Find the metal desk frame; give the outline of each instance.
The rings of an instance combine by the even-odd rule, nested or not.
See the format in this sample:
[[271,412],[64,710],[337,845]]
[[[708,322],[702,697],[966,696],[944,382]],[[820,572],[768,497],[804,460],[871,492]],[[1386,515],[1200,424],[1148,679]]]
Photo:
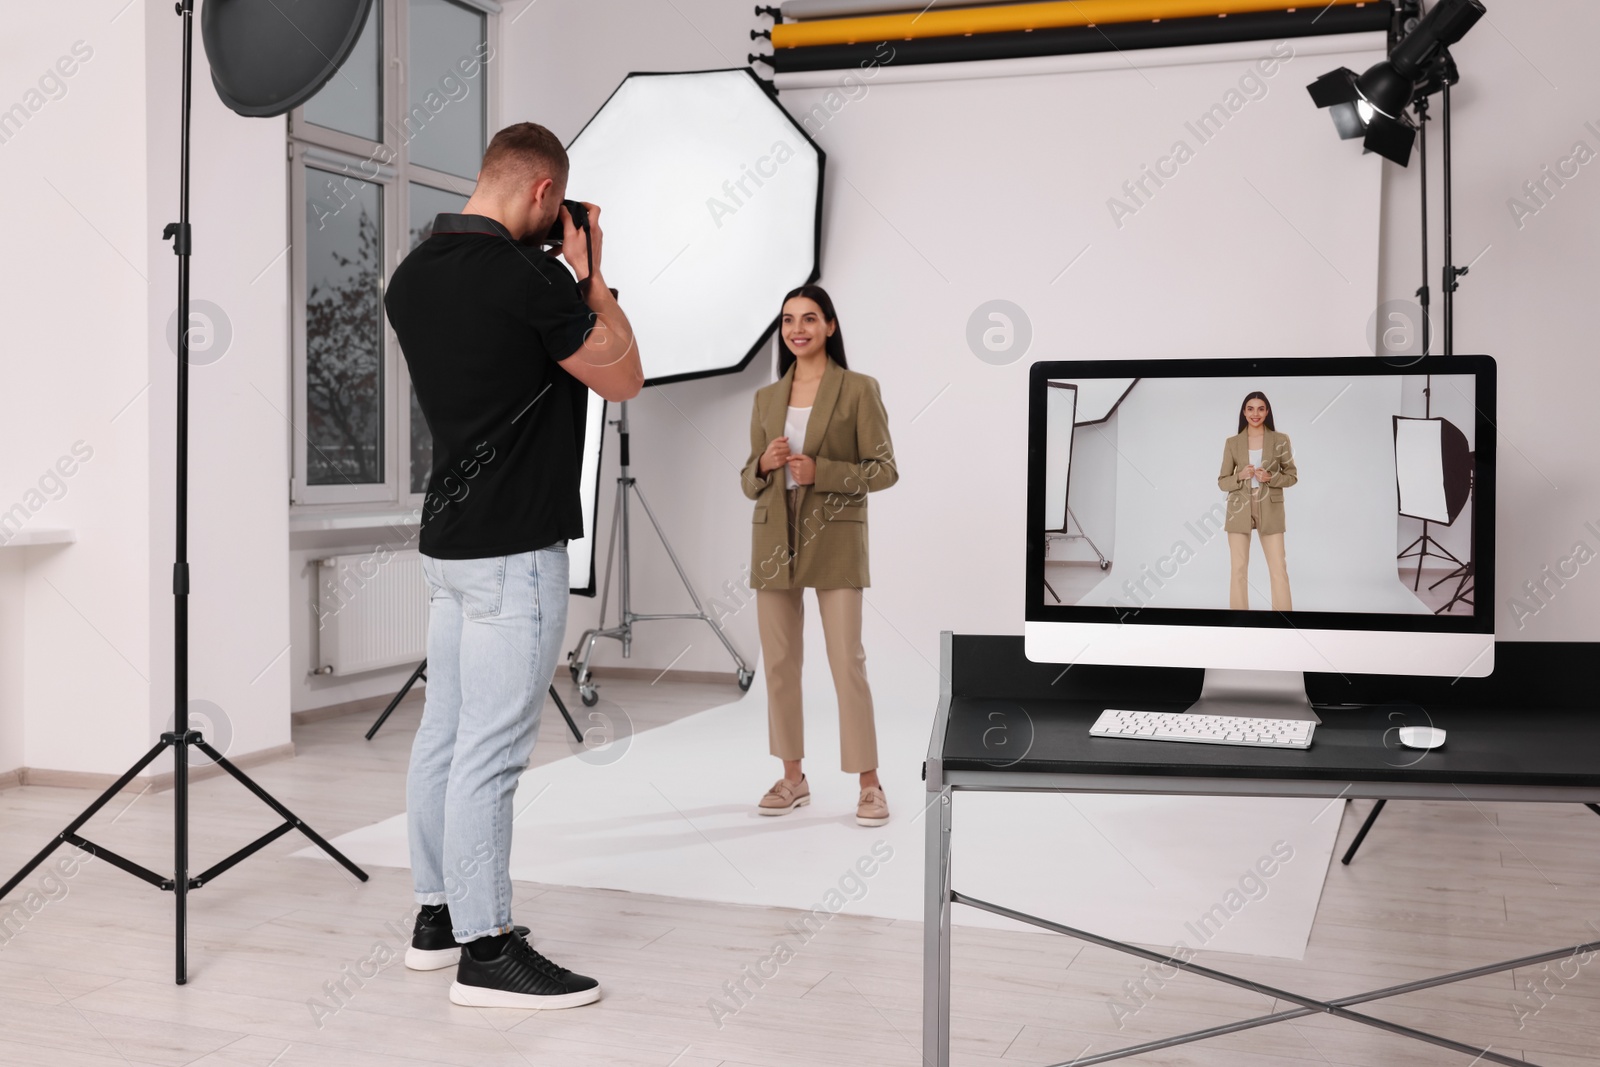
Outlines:
[[1051,1067],[1086,1067],[1315,1014],[1324,1013],[1461,1053],[1474,1063],[1489,1062],[1517,1067],[1538,1067],[1527,1061],[1350,1010],[1353,1006],[1600,949],[1600,940],[1327,1001],[1286,991],[961,894],[951,884],[951,846],[953,799],[957,791],[1062,792],[1224,796],[1359,798],[1593,803],[1600,800],[1600,789],[1422,782],[1372,782],[1298,779],[1178,777],[1034,772],[946,770],[943,753],[953,694],[952,633],[941,633],[941,693],[925,768],[928,803],[926,808],[923,1036],[923,1060],[926,1067],[950,1067],[951,907],[958,903],[1294,1004],[1296,1008],[1067,1061]]

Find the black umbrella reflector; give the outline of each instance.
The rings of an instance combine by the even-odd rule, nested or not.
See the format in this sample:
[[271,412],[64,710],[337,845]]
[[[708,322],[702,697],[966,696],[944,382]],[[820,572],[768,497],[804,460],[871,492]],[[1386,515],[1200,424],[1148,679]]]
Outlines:
[[268,117],[284,114],[311,98],[333,77],[356,44],[372,6],[372,0],[206,0],[201,13],[201,33],[216,92],[228,107],[246,117]]

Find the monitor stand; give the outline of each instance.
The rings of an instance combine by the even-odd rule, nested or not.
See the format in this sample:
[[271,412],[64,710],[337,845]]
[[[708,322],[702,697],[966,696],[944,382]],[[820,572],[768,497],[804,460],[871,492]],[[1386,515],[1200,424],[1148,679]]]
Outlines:
[[1311,706],[1306,695],[1304,673],[1299,671],[1265,671],[1207,668],[1201,696],[1186,713],[1308,721],[1320,724],[1321,720]]

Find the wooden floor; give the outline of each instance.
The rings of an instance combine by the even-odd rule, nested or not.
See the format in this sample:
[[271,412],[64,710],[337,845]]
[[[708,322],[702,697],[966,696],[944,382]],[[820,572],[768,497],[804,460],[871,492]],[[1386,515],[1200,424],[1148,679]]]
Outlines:
[[[0,910],[0,1034],[0,1065],[23,1067],[277,1067],[413,1065],[603,1067],[803,1067],[920,1064],[921,925],[838,915],[741,1005],[729,1004],[723,985],[745,979],[799,913],[518,882],[515,907],[540,949],[573,969],[602,978],[606,997],[596,1006],[547,1013],[457,1008],[445,996],[452,972],[412,973],[390,957],[402,952],[412,910],[408,872],[375,868],[364,886],[326,862],[287,858],[304,844],[296,835],[283,839],[192,895],[191,981],[173,984],[171,898],[95,860],[64,880],[31,875],[32,912],[19,891]],[[1200,961],[1299,993],[1332,998],[1600,937],[1600,819],[1579,806],[1393,802],[1352,867],[1333,866],[1304,963],[1201,953]],[[1184,975],[1162,985],[1137,960],[1050,935],[957,929],[952,1061],[958,1065],[1044,1065],[1284,1007],[1271,999]],[[1359,1009],[1552,1067],[1600,1063],[1600,956],[1484,978]],[[402,811],[404,766],[419,707],[409,701],[372,744],[361,739],[369,718],[339,718],[297,728],[298,758],[257,769],[259,782],[329,838]],[[1471,1065],[1472,1058],[1319,1015],[1124,1062],[1214,1067]],[[89,801],[89,793],[26,786],[0,793],[0,876],[8,876]],[[217,778],[193,788],[195,868],[212,863],[276,822],[268,811],[232,781]],[[87,835],[157,868],[170,864],[170,794],[117,798]],[[729,700],[732,685],[614,680],[604,690],[642,730]],[[751,767],[728,768],[729,792],[755,802],[771,771],[754,752]],[[554,707],[547,709],[536,762],[568,755]],[[1345,809],[1341,849],[1369,807],[1362,801]],[[713,1018],[712,997],[739,1010]],[[1143,979],[1143,1008],[1126,990]]]

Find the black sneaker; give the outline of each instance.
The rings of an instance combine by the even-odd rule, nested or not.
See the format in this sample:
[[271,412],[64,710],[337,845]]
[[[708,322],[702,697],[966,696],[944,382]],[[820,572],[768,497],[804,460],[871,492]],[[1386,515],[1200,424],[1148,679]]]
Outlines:
[[508,938],[502,954],[490,960],[476,960],[469,951],[461,951],[456,980],[450,990],[450,1001],[462,1006],[538,1009],[568,1008],[592,1003],[600,998],[599,983],[594,979],[577,974],[560,967],[536,951],[519,936]]
[[[430,971],[456,965],[461,955],[460,946],[454,939],[448,905],[443,905],[435,913],[426,908],[419,909],[415,922],[413,937],[405,956],[405,966],[413,970]],[[514,926],[513,931],[517,939],[525,938],[530,932],[526,926]]]

